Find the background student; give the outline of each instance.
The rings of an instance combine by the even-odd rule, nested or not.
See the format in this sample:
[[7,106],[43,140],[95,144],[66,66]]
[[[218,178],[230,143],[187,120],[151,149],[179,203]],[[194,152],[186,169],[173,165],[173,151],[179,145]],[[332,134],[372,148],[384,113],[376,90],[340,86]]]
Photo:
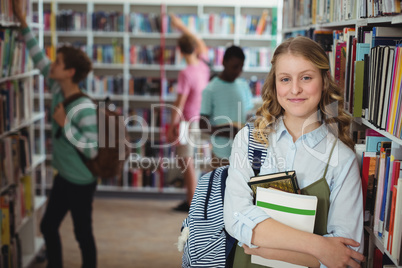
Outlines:
[[194,147],[199,135],[199,119],[202,91],[208,83],[209,79],[209,68],[204,61],[207,60],[207,56],[208,50],[204,41],[192,33],[183,23],[179,17],[171,14],[171,20],[172,26],[176,28],[184,34],[178,40],[178,44],[180,51],[186,62],[186,67],[178,73],[177,98],[173,105],[175,107],[172,111],[170,125],[167,132],[167,138],[169,142],[176,142],[179,136],[178,129],[178,124],[183,120],[187,122],[189,137],[185,144],[177,144],[176,151],[184,173],[184,179],[187,192],[185,201],[177,206],[175,210],[187,212],[196,188],[197,181],[193,157],[194,153]]
[[224,68],[220,74],[212,79],[202,93],[202,97],[200,127],[203,132],[208,132],[212,134],[211,139],[213,154],[213,158],[211,162],[212,168],[228,164],[233,140],[240,127],[246,123],[247,118],[247,114],[253,107],[251,91],[247,82],[243,79],[238,78],[241,74],[245,58],[242,48],[235,46],[230,46],[225,52],[222,64]]
[[[319,44],[305,37],[287,39],[275,50],[272,60],[272,67],[263,87],[263,104],[257,112],[257,118],[254,124],[256,130],[250,133],[248,128],[243,128],[236,137],[233,144],[224,202],[224,217],[226,230],[242,244],[244,248],[236,247],[234,267],[259,267],[250,264],[250,254],[313,267],[323,266],[334,267],[360,267],[359,261],[363,261],[363,206],[361,184],[358,165],[355,155],[353,142],[349,135],[351,119],[343,110],[343,95],[329,74],[329,61],[324,51]],[[253,203],[252,191],[247,183],[254,174],[247,158],[248,142],[249,134],[267,146],[267,157],[260,170],[260,175],[289,170],[295,170],[300,188],[308,191],[317,190],[319,202],[328,202],[327,211],[321,214],[326,222],[323,233],[313,234],[297,230],[276,221]],[[336,144],[325,178],[323,176],[333,143]]]
[[[61,242],[59,232],[59,228],[67,212],[71,212],[74,228],[74,233],[80,247],[82,258],[82,267],[92,268],[97,266],[96,248],[92,225],[92,206],[94,194],[96,187],[96,179],[87,168],[78,153],[77,149],[87,158],[94,158],[98,151],[97,143],[98,139],[96,115],[96,108],[90,99],[85,97],[77,99],[63,108],[62,101],[81,91],[77,84],[84,79],[91,70],[91,62],[85,53],[79,49],[67,46],[63,46],[57,49],[57,54],[55,62],[51,63],[39,47],[36,39],[27,24],[25,14],[22,13],[21,0],[14,0],[14,15],[19,19],[24,37],[35,65],[43,74],[52,93],[52,100],[51,113],[53,118],[52,123],[52,142],[53,146],[52,161],[53,166],[58,172],[54,179],[45,213],[40,226],[46,244],[47,268],[59,268],[63,267]],[[74,107],[80,107],[72,116],[66,116]],[[62,136],[56,139],[56,134],[61,127]],[[80,146],[77,142],[86,145],[92,144],[92,146]]]

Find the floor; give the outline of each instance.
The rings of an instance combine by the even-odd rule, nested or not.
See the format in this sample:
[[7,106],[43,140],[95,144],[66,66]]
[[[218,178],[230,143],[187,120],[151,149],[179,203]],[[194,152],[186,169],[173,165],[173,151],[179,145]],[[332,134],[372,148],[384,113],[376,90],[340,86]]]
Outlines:
[[[181,254],[177,249],[176,242],[179,235],[182,221],[187,215],[187,213],[173,211],[172,208],[178,204],[181,200],[159,200],[119,198],[112,198],[96,197],[94,203],[93,224],[95,237],[97,245],[98,259],[98,268],[112,268],[116,267],[121,268],[129,267],[144,268],[178,268],[181,264]],[[62,224],[60,231],[62,238],[64,268],[70,268],[81,267],[81,261],[79,249],[73,234],[71,216],[68,214]],[[29,268],[42,268],[46,267],[46,262],[36,262]]]

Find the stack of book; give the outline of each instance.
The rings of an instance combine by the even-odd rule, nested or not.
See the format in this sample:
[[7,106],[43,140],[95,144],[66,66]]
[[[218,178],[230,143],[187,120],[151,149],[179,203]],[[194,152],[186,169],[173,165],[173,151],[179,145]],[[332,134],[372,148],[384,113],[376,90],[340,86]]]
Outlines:
[[[284,172],[276,173],[252,177],[248,183],[252,190],[255,196],[255,204],[264,210],[271,217],[275,220],[296,229],[312,233],[314,228],[317,205],[318,200],[316,196],[303,195],[299,194],[300,190],[298,185],[295,171],[286,171]],[[282,267],[293,268],[304,267],[281,261],[266,259],[252,254],[251,262],[257,264],[265,266],[277,268]]]

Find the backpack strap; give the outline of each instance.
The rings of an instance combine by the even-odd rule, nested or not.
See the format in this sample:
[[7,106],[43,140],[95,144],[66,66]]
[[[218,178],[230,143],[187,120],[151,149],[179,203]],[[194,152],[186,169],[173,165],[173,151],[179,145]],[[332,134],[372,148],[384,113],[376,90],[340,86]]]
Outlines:
[[[90,99],[93,102],[92,98],[90,97],[86,94],[81,91],[79,92],[74,94],[64,99],[62,103],[64,107],[65,107],[76,100],[82,98],[82,97],[86,97]],[[74,147],[76,150],[79,156],[84,163],[86,163],[87,159],[84,154],[75,147]],[[62,128],[59,126],[55,135],[55,138],[60,138],[62,134]]]
[[[92,100],[90,97],[81,91],[72,95],[67,98],[64,99],[62,103],[63,105],[63,107],[68,107],[66,106],[78,99],[82,97],[86,97]],[[57,139],[61,137],[62,132],[62,128],[59,126],[58,128],[55,136]]]
[[255,175],[256,176],[259,174],[262,164],[265,160],[267,153],[267,149],[265,145],[255,140],[253,133],[254,129],[254,123],[247,123],[246,125],[249,129],[249,137],[248,154],[248,158],[250,162]]

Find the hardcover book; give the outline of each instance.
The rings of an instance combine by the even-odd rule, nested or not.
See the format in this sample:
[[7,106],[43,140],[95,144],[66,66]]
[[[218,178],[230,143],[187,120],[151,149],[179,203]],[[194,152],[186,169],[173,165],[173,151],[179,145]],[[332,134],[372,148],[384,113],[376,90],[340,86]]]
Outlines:
[[[266,189],[258,187],[256,198],[256,205],[263,209],[270,216],[277,221],[296,229],[312,233],[314,229],[317,205],[318,200],[316,196],[294,194],[272,189]],[[275,268],[300,268],[305,266],[297,265],[281,261],[263,258],[252,254],[251,259],[252,263]]]
[[287,192],[292,193],[299,193],[300,190],[297,181],[296,173],[293,169],[293,171],[288,171],[282,172],[263,175],[252,177],[248,183],[253,191],[254,197],[256,196],[257,187],[268,188],[273,188]]

